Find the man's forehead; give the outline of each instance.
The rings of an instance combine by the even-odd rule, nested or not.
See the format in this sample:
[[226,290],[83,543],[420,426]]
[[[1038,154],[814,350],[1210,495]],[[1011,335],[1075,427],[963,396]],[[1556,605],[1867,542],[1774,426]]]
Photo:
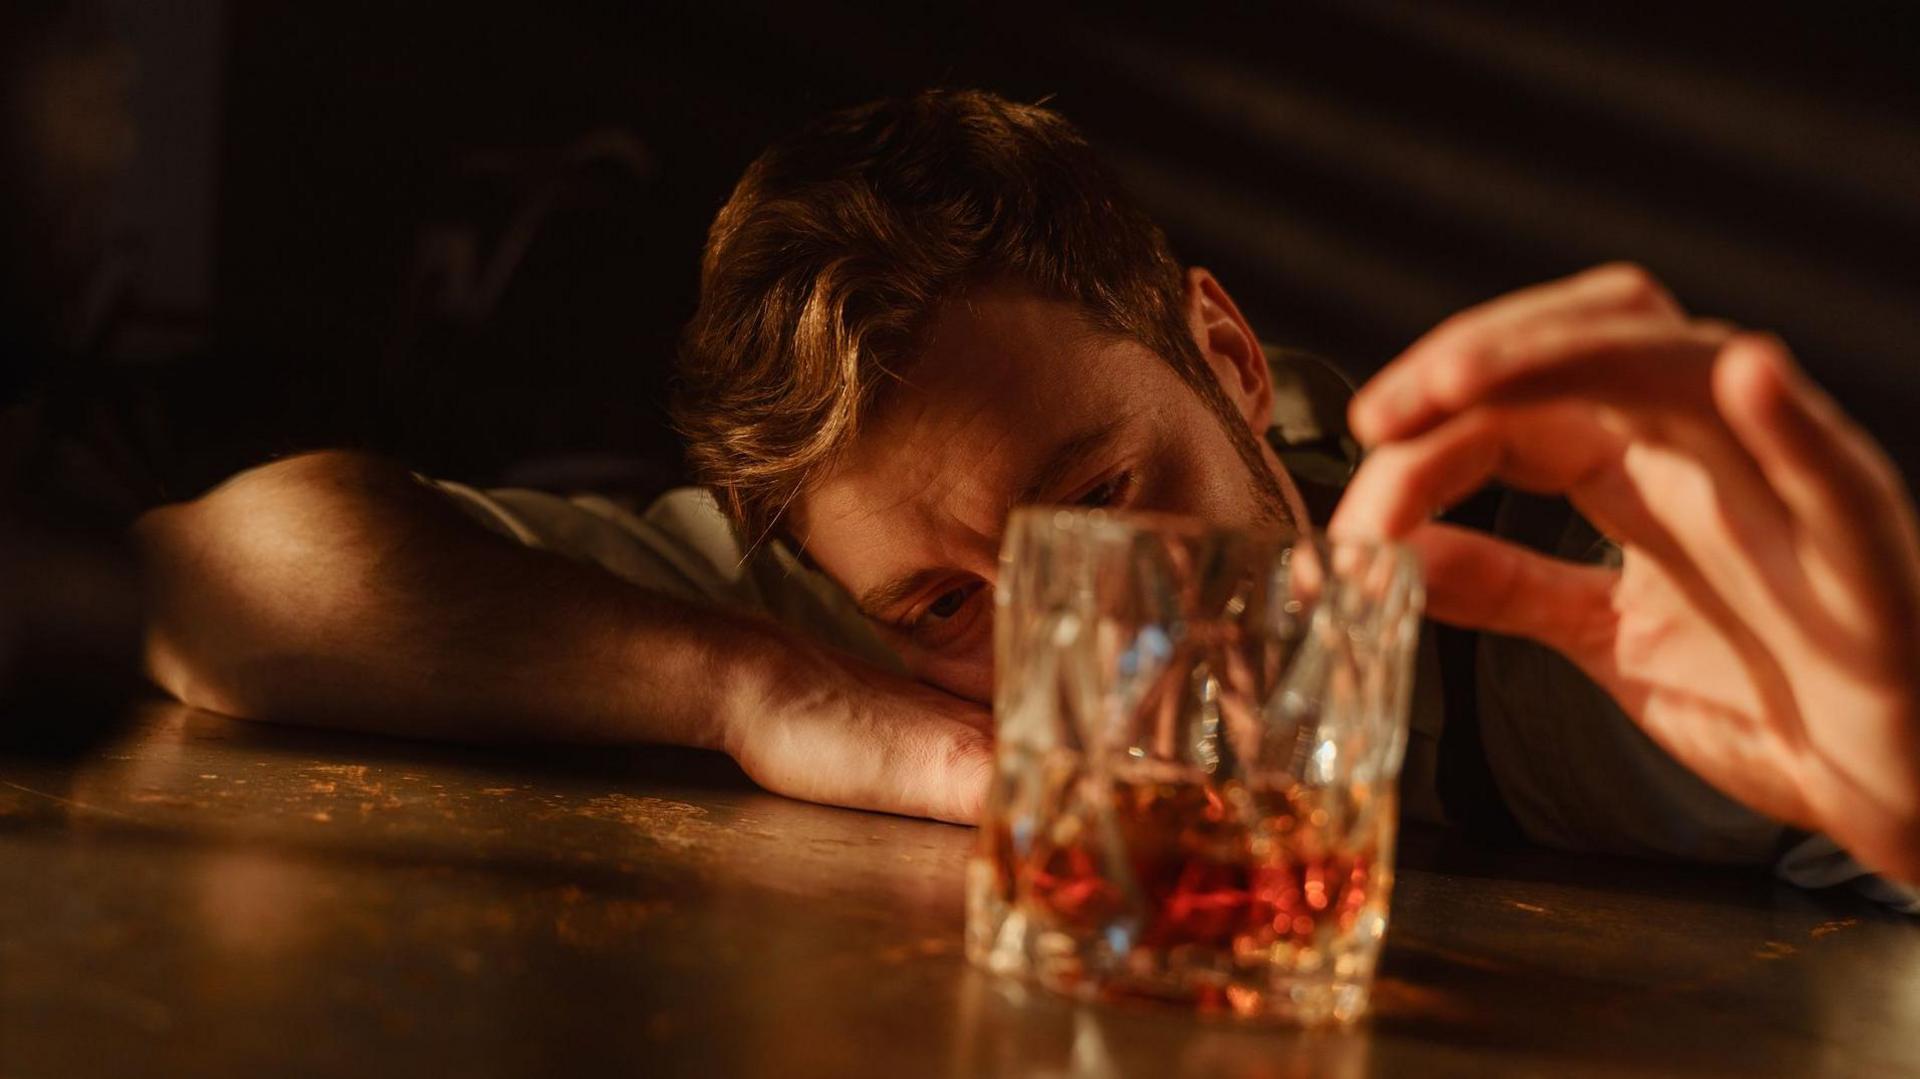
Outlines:
[[931,482],[902,483],[898,494],[886,487],[884,476],[843,477],[815,492],[809,501],[817,531],[803,537],[818,565],[853,594],[862,610],[879,615],[952,569],[991,561],[1012,507],[1059,498],[1096,462],[1110,453],[1134,418],[1134,409],[1119,409],[1075,426],[1061,425],[1050,433],[1036,432],[1031,440],[1007,454],[976,459],[963,453],[946,456]]
[[1140,410],[1136,404],[1122,403],[1084,415],[1055,413],[1044,423],[998,426],[989,435],[946,442],[933,440],[899,447],[890,455],[875,455],[867,469],[837,471],[817,484],[805,497],[809,521],[851,525],[889,517],[924,519],[957,516],[990,520],[1002,517],[1015,506],[1044,500],[1074,478],[1076,470],[1117,443]]
[[870,488],[867,505],[836,506],[836,510],[873,512],[918,494],[939,494],[1009,477],[994,472],[1018,468],[1024,456],[1045,452],[1054,441],[1078,435],[1089,420],[1109,419],[1130,409],[1125,372],[1128,351],[1146,352],[1139,344],[1092,331],[1074,305],[1004,288],[986,288],[945,304],[913,357],[888,373],[888,380],[862,418],[860,429],[833,466],[802,497],[815,504],[840,500],[812,497],[853,481]]
[[1111,352],[1126,343],[1093,331],[1074,306],[1021,293],[986,293],[949,301],[922,335],[916,352],[888,370],[848,451],[851,461],[890,455],[901,443],[923,433],[952,438],[961,429],[987,434],[1029,432],[1036,418],[1058,414],[1087,398],[1101,396],[1097,372],[1112,365]]
[[871,577],[960,560],[962,547],[976,560],[996,544],[1011,506],[1061,492],[1051,489],[1076,478],[1065,473],[1108,443],[1137,413],[1151,408],[1170,371],[1140,343],[1095,330],[1077,306],[1008,287],[987,286],[942,305],[913,356],[896,368],[861,420],[860,429],[836,463],[803,490],[790,511],[789,526],[820,567],[856,593],[874,583]]
[[983,523],[997,511],[995,492],[1006,490],[1023,454],[1020,424],[997,422],[999,417],[981,414],[970,423],[932,414],[890,428],[874,424],[861,433],[854,448],[801,494],[797,508],[804,540],[810,547],[822,533],[891,529],[899,540],[907,530],[932,529],[955,517]]

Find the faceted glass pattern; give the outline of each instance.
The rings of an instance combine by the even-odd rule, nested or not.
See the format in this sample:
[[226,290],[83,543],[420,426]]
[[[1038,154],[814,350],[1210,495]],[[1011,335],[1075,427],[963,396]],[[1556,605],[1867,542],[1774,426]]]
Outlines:
[[1345,1022],[1363,1012],[1387,916],[1396,822],[1396,779],[1404,751],[1422,593],[1415,562],[1403,548],[1288,538],[1170,517],[1034,507],[1014,513],[1003,549],[995,604],[997,770],[968,874],[967,952],[977,964],[1086,999],[1154,999],[1239,1017]]

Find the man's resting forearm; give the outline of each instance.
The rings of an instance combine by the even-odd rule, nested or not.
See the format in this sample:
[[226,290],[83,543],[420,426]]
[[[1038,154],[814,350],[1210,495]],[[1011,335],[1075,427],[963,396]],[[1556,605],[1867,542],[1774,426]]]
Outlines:
[[134,530],[148,594],[147,667],[154,681],[187,704],[242,717],[468,741],[657,742],[726,750],[759,782],[782,793],[833,803],[966,820],[973,815],[988,772],[988,720],[984,710],[808,642],[762,618],[702,607],[635,587],[595,568],[515,545],[480,528],[401,468],[356,454],[322,453],[286,460],[245,473],[194,502],[160,508],[142,518]]

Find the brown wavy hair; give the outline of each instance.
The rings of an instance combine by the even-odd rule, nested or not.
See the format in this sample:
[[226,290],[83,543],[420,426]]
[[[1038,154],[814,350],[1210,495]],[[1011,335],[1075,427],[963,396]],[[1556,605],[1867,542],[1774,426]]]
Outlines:
[[[748,543],[755,545],[774,531],[791,500],[849,443],[891,379],[911,362],[918,335],[941,303],[972,283],[1010,278],[1050,298],[1077,303],[1095,328],[1139,341],[1164,358],[1224,418],[1233,411],[1194,343],[1185,316],[1185,276],[1162,234],[1078,131],[1056,112],[977,91],[941,89],[873,103],[825,116],[770,147],[749,166],[711,227],[703,256],[699,307],[683,337],[673,412],[697,479],[711,488]],[[1247,437],[1241,455],[1259,452]]]

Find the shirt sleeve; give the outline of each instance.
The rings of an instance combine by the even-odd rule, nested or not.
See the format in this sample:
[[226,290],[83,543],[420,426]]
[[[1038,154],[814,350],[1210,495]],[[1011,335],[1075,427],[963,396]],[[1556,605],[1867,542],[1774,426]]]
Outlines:
[[783,544],[772,541],[746,551],[708,491],[689,487],[668,492],[639,515],[607,497],[588,493],[570,496],[523,489],[479,489],[456,482],[419,478],[444,496],[476,523],[516,543],[595,566],[628,583],[683,600],[769,617],[795,630],[896,672],[901,665],[847,595],[831,579],[799,562]]
[[1807,835],[1788,847],[1775,866],[1776,876],[1796,886],[1812,889],[1846,886],[1876,901],[1908,914],[1920,915],[1920,890],[1873,874],[1831,839],[1823,835]]

